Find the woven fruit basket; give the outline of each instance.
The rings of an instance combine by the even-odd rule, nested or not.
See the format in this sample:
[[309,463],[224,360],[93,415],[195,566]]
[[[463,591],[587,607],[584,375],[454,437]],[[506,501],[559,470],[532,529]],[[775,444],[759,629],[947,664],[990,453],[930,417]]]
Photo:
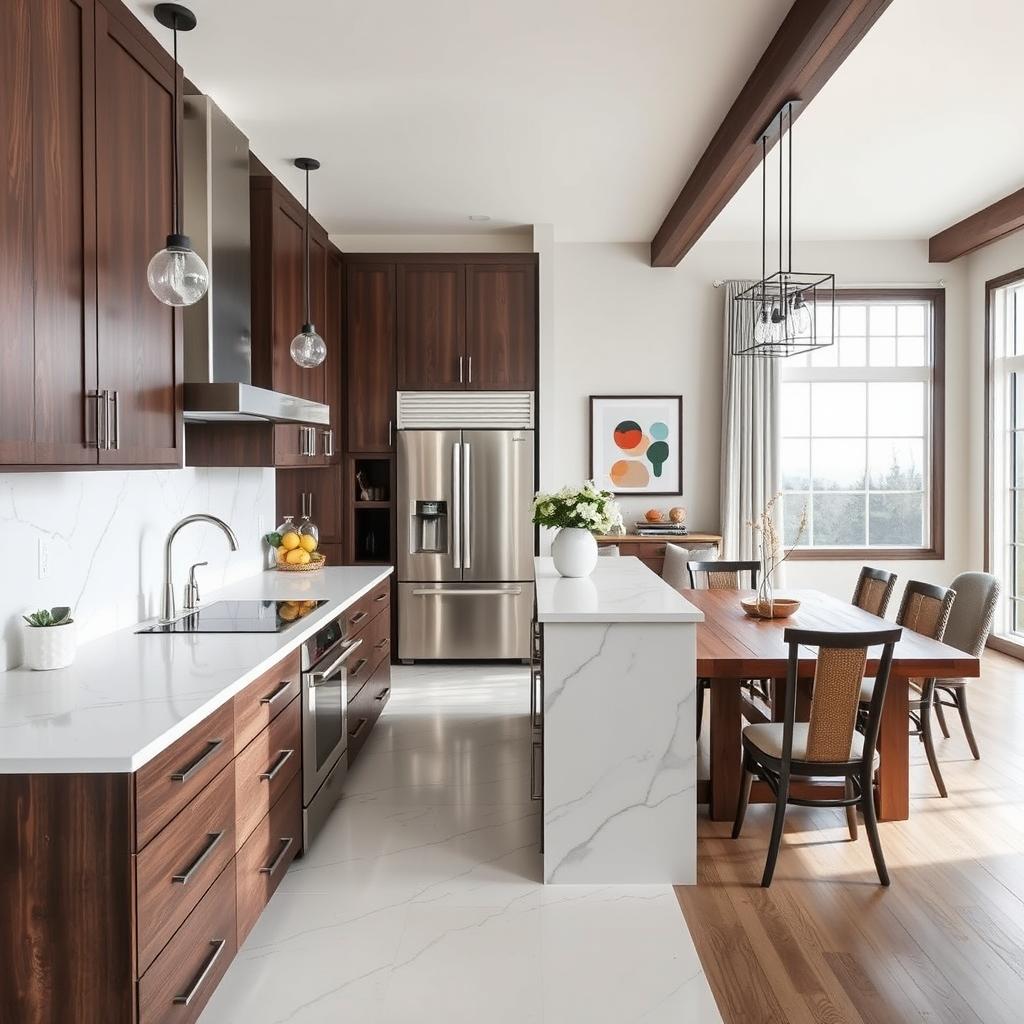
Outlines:
[[292,572],[310,572],[322,569],[326,564],[326,559],[324,555],[318,552],[313,552],[310,556],[310,561],[305,564],[294,564],[286,562],[279,557],[277,559],[276,567],[279,571]]

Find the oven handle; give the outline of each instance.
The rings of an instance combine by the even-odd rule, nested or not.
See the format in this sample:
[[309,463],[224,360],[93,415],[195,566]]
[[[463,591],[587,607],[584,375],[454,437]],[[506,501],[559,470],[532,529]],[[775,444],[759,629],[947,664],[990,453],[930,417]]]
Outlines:
[[344,663],[363,643],[363,637],[344,644],[344,651],[328,668],[321,671],[310,672],[308,675],[309,681],[308,685],[313,688],[323,685]]

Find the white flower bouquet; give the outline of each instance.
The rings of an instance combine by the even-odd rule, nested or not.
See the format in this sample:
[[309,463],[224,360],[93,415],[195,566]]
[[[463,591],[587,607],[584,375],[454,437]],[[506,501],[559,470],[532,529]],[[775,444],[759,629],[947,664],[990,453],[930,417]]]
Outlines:
[[598,489],[593,481],[586,481],[581,487],[565,487],[553,494],[537,493],[533,506],[533,523],[555,529],[582,529],[594,533],[606,533],[614,527],[622,525],[622,515],[612,493]]

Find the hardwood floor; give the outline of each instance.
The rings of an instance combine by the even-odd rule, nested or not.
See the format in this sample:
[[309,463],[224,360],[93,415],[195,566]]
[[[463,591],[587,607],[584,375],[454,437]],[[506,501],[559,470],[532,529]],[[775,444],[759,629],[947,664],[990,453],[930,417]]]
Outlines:
[[856,842],[849,841],[843,811],[789,807],[783,847],[771,889],[758,887],[769,838],[772,807],[751,806],[740,841],[729,838],[730,824],[708,820],[705,808],[700,808],[698,886],[676,888],[680,903],[725,1024],[826,1022],[840,1024],[925,1021],[1000,1024],[1024,1020],[1024,664],[992,651],[984,657],[982,678],[970,683],[971,712],[983,760],[973,761],[958,720],[947,719],[952,737],[946,741],[936,729],[939,759],[949,793],[945,801],[937,796],[921,745],[914,739],[911,749],[911,819],[879,826],[893,885],[887,890],[878,885],[863,827]]

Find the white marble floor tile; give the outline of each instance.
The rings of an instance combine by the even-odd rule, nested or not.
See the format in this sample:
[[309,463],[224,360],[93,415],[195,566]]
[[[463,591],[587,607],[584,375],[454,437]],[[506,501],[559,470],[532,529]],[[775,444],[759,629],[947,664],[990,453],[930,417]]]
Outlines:
[[309,854],[294,863],[201,1017],[201,1024],[332,1024],[352,1019],[364,1024],[533,1024],[717,1023],[720,1018],[672,890],[667,886],[541,885],[539,806],[529,800],[528,677],[524,669],[483,666],[413,666],[394,669],[392,700],[350,774],[345,796]]

